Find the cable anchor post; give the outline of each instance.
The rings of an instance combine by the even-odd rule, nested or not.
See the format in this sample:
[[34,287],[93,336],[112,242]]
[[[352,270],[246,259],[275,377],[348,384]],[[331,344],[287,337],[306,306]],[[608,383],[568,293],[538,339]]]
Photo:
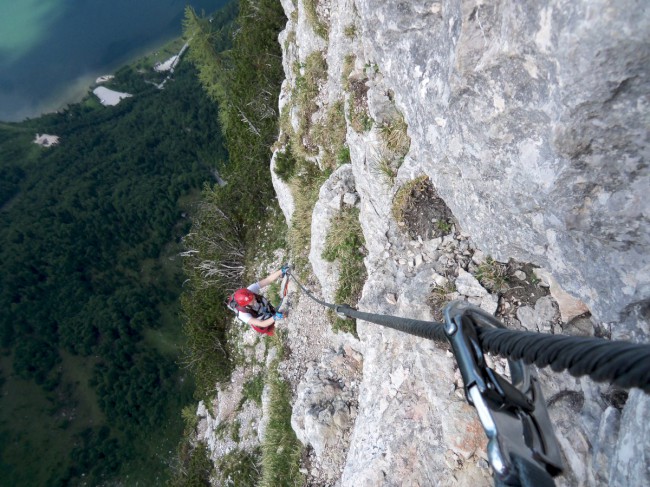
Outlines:
[[451,346],[463,379],[467,401],[475,407],[481,423],[488,439],[488,458],[494,471],[495,485],[520,486],[555,486],[553,478],[562,472],[562,462],[560,450],[548,413],[538,380],[533,371],[521,360],[516,361],[508,360],[512,383],[488,366],[476,332],[477,326],[493,326],[503,328],[503,324],[486,312],[464,301],[454,301],[444,308],[444,329]]
[[334,310],[338,318],[345,320],[349,320],[352,319],[346,312],[347,310],[351,310],[352,309],[350,306],[346,305],[334,305]]

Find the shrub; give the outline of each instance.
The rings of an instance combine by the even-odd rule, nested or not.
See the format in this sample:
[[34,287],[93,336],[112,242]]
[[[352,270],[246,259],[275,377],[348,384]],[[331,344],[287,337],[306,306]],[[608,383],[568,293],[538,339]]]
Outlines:
[[275,161],[275,166],[274,170],[276,174],[280,179],[286,183],[288,183],[295,173],[296,167],[296,161],[294,156],[289,147],[287,147],[285,151],[277,153]]

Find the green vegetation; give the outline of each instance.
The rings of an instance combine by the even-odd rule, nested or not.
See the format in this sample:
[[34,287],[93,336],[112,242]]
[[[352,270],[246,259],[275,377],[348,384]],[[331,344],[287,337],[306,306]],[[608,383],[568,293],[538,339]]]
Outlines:
[[321,37],[326,40],[328,39],[328,27],[327,23],[321,20],[319,16],[317,11],[319,0],[303,0],[303,5],[305,9],[305,12],[307,19],[314,30],[315,33]]
[[448,234],[452,231],[453,227],[453,225],[450,221],[442,220],[438,220],[436,223],[436,228],[442,232],[444,234]]
[[[258,485],[262,487],[293,486],[297,487],[303,485],[303,478],[299,471],[300,458],[302,454],[302,446],[296,437],[291,425],[291,406],[290,402],[291,393],[288,384],[282,380],[278,371],[279,357],[269,367],[267,381],[270,387],[270,403],[269,420],[262,448],[262,477]],[[282,346],[280,340],[275,338],[275,345],[282,351]],[[279,352],[278,357],[283,355]]]
[[330,106],[326,113],[325,117],[317,124],[313,127],[312,134],[314,142],[322,148],[320,162],[322,166],[334,170],[339,164],[341,150],[344,148],[346,140],[346,123],[344,109],[344,100],[339,100]]
[[432,312],[432,318],[436,321],[440,322],[444,321],[443,311],[445,306],[452,301],[452,296],[456,289],[454,283],[448,282],[442,286],[435,286],[432,290],[428,300],[428,303]]
[[358,133],[368,132],[372,127],[374,122],[368,111],[367,98],[368,87],[366,84],[367,78],[360,80],[351,77],[348,81],[348,89],[350,93],[349,102],[349,111],[348,115],[351,127]]
[[408,127],[404,119],[403,115],[399,114],[396,118],[388,122],[382,124],[379,129],[381,137],[386,148],[392,152],[398,157],[403,159],[410,147],[410,139],[406,132]]
[[289,144],[284,150],[277,153],[274,171],[279,178],[286,183],[295,175],[297,164]]
[[230,424],[230,437],[233,442],[238,443],[240,442],[241,438],[240,434],[241,428],[241,424],[239,420],[237,420]]
[[383,177],[385,182],[389,183],[391,187],[397,175],[399,167],[399,161],[396,161],[391,152],[386,150],[382,150],[376,155],[372,169],[377,173]]
[[356,56],[352,54],[347,54],[343,60],[342,73],[342,81],[344,90],[349,90],[350,86],[350,82],[349,78],[351,74],[354,69],[354,67],[356,60]]
[[185,406],[182,411],[182,415],[185,426],[183,440],[179,443],[176,462],[173,466],[173,475],[167,485],[171,487],[210,487],[210,479],[214,472],[214,467],[209,456],[208,450],[205,444],[201,442],[194,442],[189,439],[195,434],[198,421],[196,414],[196,408],[191,406]]
[[384,176],[386,181],[392,186],[399,170],[410,147],[410,139],[407,134],[407,126],[402,115],[398,114],[394,119],[383,123],[379,127],[379,134],[381,138],[383,147],[380,152],[375,163],[375,167],[378,172]]
[[422,175],[404,184],[397,192],[393,200],[392,213],[394,218],[398,223],[404,221],[406,212],[413,206],[415,197],[419,193],[425,191],[428,184],[430,184],[428,176]]
[[490,291],[499,293],[507,289],[507,274],[506,265],[499,262],[488,256],[483,263],[479,265],[478,269],[475,275],[480,284]]
[[[185,320],[184,329],[188,341],[183,360],[196,380],[196,399],[208,399],[217,382],[228,379],[233,363],[233,352],[228,343],[229,330],[233,315],[224,305],[227,294],[254,277],[245,275],[253,257],[262,251],[263,240],[271,233],[276,237],[266,241],[264,251],[272,252],[273,247],[284,245],[286,226],[278,208],[268,171],[268,162],[271,156],[270,148],[277,137],[277,101],[283,74],[277,36],[286,23],[280,3],[269,0],[255,2],[239,1],[239,12],[231,50],[220,52],[218,46],[232,37],[233,29],[220,27],[207,19],[199,17],[189,6],[186,10],[184,33],[186,38],[193,38],[187,55],[197,68],[202,86],[211,99],[219,105],[219,117],[230,157],[220,174],[229,184],[224,187],[205,187],[203,193],[203,203],[197,211],[192,228],[184,241],[187,250],[184,268],[188,276],[182,299]],[[226,270],[234,267],[234,274]]]
[[181,458],[181,463],[177,466],[175,475],[169,483],[170,486],[177,487],[211,487],[210,479],[214,470],[214,466],[209,456],[207,447],[204,443],[200,442],[193,448],[188,442],[182,444],[182,449],[179,453],[179,458]]
[[[318,155],[318,147],[312,137],[311,131],[312,125],[312,116],[318,109],[317,99],[319,91],[319,84],[325,79],[327,72],[327,65],[323,53],[317,51],[310,54],[306,60],[304,66],[298,66],[294,68],[297,74],[295,90],[292,95],[290,106],[298,107],[299,127],[295,133],[290,128],[287,133],[291,134],[292,148],[296,156],[305,158]],[[288,105],[285,110],[289,109]]]
[[357,31],[355,24],[349,24],[345,27],[344,32],[345,36],[351,39],[355,38],[356,37]]
[[341,165],[346,164],[351,162],[350,150],[349,146],[345,145],[346,146],[341,146],[337,154],[337,159],[338,165]]
[[[340,265],[340,274],[338,286],[335,295],[335,302],[340,304],[344,303],[354,307],[358,302],[367,274],[363,260],[365,253],[365,242],[359,220],[359,209],[346,207],[332,221],[326,239],[325,246],[322,257],[329,262],[339,261]],[[344,331],[356,334],[356,320],[345,320],[337,317],[333,327],[335,331]]]
[[270,301],[277,307],[281,300],[281,282],[276,281],[272,283],[267,287],[267,296]]
[[[221,170],[227,154],[223,147],[216,104],[210,103],[198,84],[193,66],[183,61],[163,91],[148,82],[160,82],[163,76],[128,66],[118,71],[110,87],[135,94],[115,107],[102,107],[92,97],[61,112],[18,124],[0,124],[0,250],[3,266],[0,283],[0,336],[4,382],[0,396],[0,475],[8,485],[64,485],[84,482],[90,485],[113,482],[161,484],[167,477],[168,452],[178,441],[182,427],[179,409],[190,400],[193,383],[176,364],[179,351],[178,299],[182,281],[178,241],[190,229],[187,216],[213,169]],[[30,143],[36,132],[60,135],[61,145],[46,150]],[[224,29],[236,11],[232,6],[213,19],[214,28]],[[228,49],[228,37],[216,49]]]
[[252,452],[248,452],[240,449],[235,449],[219,459],[216,466],[216,472],[218,481],[218,485],[238,487],[253,487],[257,486],[260,478],[260,461],[261,451],[258,449]]
[[256,376],[244,383],[243,390],[243,396],[242,403],[248,400],[252,401],[259,406],[263,405],[262,404],[262,394],[264,386],[264,377],[260,374],[256,375]]

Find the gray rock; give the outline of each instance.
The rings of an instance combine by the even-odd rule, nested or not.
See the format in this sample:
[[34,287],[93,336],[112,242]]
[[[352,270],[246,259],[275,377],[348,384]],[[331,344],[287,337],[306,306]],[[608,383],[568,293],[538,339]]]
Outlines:
[[594,326],[592,321],[590,317],[576,317],[567,324],[562,326],[562,330],[563,334],[574,336],[584,336],[586,337],[594,335]]
[[298,387],[292,413],[292,427],[298,438],[303,444],[312,446],[316,455],[322,457],[329,445],[330,448],[340,444],[345,433],[351,428],[353,416],[356,412],[356,395],[350,387],[343,387],[340,382],[336,380],[335,374],[337,367],[345,366],[345,356],[341,353],[331,352],[325,356],[319,365],[308,370],[303,380]]
[[637,389],[632,389],[625,405],[621,419],[621,427],[618,434],[618,438],[612,459],[609,477],[609,485],[616,487],[623,487],[631,485],[650,485],[650,472],[648,468],[650,456],[650,427],[648,420],[650,413],[650,396]]
[[535,269],[534,271],[537,277],[541,279],[542,283],[547,283],[547,287],[549,287],[551,295],[557,303],[560,311],[562,322],[567,323],[576,317],[590,312],[585,303],[563,290],[557,282],[549,272],[543,269]]
[[343,196],[343,203],[349,206],[355,206],[357,203],[359,198],[358,197],[355,193],[345,193]]
[[277,149],[273,154],[270,165],[271,180],[278,198],[278,202],[287,222],[290,223],[295,209],[294,201],[289,186],[277,176],[275,172],[276,160],[279,151]]
[[[585,303],[598,321],[614,322],[612,337],[648,341],[648,326],[630,305],[650,299],[649,201],[645,194],[650,186],[647,95],[649,86],[647,63],[650,28],[650,10],[630,0],[510,2],[450,1],[375,2],[368,0],[319,2],[331,20],[329,42],[314,36],[301,1],[282,0],[288,15],[297,7],[297,22],[290,21],[300,47],[287,49],[288,59],[282,60],[289,80],[295,81],[292,64],[303,61],[311,50],[327,48],[328,92],[319,98],[331,100],[341,97],[342,59],[349,53],[356,54],[355,71],[361,74],[363,64],[376,65],[378,73],[368,72],[369,112],[378,122],[387,119],[392,105],[403,114],[412,143],[393,183],[371,171],[380,143],[377,129],[361,134],[347,128],[355,188],[359,196],[362,226],[368,250],[365,262],[369,276],[359,305],[363,310],[430,319],[427,300],[431,284],[431,268],[400,267],[382,256],[390,239],[395,244],[394,255],[400,255],[408,244],[403,223],[391,220],[391,203],[398,186],[425,173],[454,214],[465,237],[485,252],[474,251],[471,264],[478,267],[488,254],[505,263],[511,258],[545,267],[565,290]],[[340,486],[461,484],[489,485],[489,476],[473,462],[461,462],[472,451],[483,451],[484,437],[471,409],[464,409],[453,385],[453,361],[430,344],[359,321],[358,328],[368,373],[362,377],[359,413]],[[598,437],[615,436],[614,411],[605,412],[597,394],[581,394],[581,384],[560,374],[543,375],[547,388],[585,398],[586,406],[568,401],[555,401],[552,413],[568,469],[557,485],[650,485],[647,477],[648,431],[639,418],[647,417],[647,404],[632,395],[622,415],[615,450],[598,447]],[[431,266],[441,275],[459,266],[452,248],[465,249],[454,236],[436,242],[423,240],[421,253],[433,261]],[[550,300],[530,308],[526,323],[532,329],[549,329]],[[337,281],[336,266],[316,271],[324,289]],[[440,420],[440,411],[452,411],[455,421],[468,426],[464,431]],[[494,299],[476,289],[467,295],[476,302]],[[354,40],[341,34],[352,21],[358,29]],[[397,309],[383,297],[399,288]],[[317,247],[324,233],[316,233],[311,248]],[[572,320],[561,305],[563,322]],[[328,215],[318,225],[328,226]]]
[[526,329],[532,331],[543,331],[550,330],[552,324],[557,318],[558,313],[553,299],[548,296],[544,296],[535,302],[535,307],[525,306],[518,309],[516,313],[517,318]]
[[396,305],[397,303],[397,296],[393,293],[387,293],[385,296],[386,301],[390,304],[392,305]]
[[477,249],[472,256],[472,262],[476,264],[476,265],[480,265],[485,262],[486,258],[486,256],[482,251]]
[[459,274],[455,282],[456,288],[460,294],[470,297],[480,297],[485,296],[488,292],[473,275],[462,269],[460,269]]
[[514,272],[514,276],[518,279],[522,281],[525,281],[526,279],[526,274],[522,271],[518,270]]
[[610,405],[605,411],[602,416],[597,436],[597,440],[593,446],[594,453],[593,454],[595,475],[596,481],[605,485],[608,483],[609,475],[608,471],[611,460],[616,453],[616,448],[620,423],[620,412]]
[[549,0],[532,5],[500,3],[487,5],[477,1],[451,2],[433,13],[430,4],[420,1],[402,3],[361,0],[357,4],[367,56],[383,63],[381,72],[409,126],[412,142],[409,156],[427,173],[463,228],[483,250],[504,262],[510,257],[548,267],[566,290],[579,296],[601,320],[613,320],[628,303],[650,297],[649,253],[650,235],[647,228],[650,200],[643,193],[650,183],[646,161],[650,146],[646,136],[650,116],[643,103],[650,86],[646,60],[650,31],[650,11],[629,0],[624,0],[611,8],[584,0],[561,6]]

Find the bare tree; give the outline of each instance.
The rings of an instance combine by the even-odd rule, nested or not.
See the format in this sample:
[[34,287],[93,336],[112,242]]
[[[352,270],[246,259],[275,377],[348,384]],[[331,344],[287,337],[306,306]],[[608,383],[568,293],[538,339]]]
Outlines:
[[192,232],[184,237],[183,242],[186,250],[179,255],[189,260],[189,265],[201,276],[203,285],[208,286],[217,284],[226,288],[232,287],[232,283],[238,283],[242,280],[244,269],[244,247],[242,237],[243,232],[241,226],[215,205],[209,202],[202,202],[199,208],[193,224]]

